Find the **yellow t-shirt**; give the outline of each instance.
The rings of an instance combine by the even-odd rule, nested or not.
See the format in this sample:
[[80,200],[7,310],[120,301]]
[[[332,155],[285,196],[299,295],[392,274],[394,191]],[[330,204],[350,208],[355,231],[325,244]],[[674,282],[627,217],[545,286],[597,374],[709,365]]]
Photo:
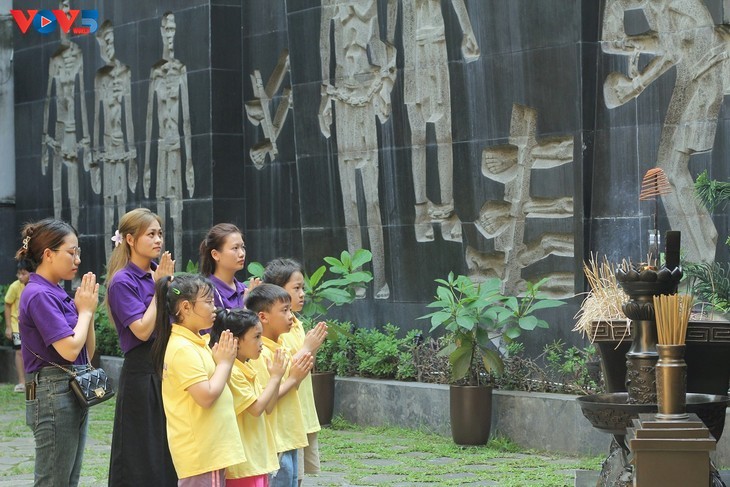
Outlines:
[[258,380],[256,372],[250,364],[236,360],[229,381],[229,386],[233,395],[234,406],[237,419],[239,434],[244,447],[246,458],[245,462],[227,468],[226,479],[235,479],[260,475],[269,473],[279,468],[275,436],[264,411],[259,417],[253,415],[246,411],[258,398],[262,393],[264,388]]
[[[276,439],[277,453],[285,452],[308,446],[308,441],[304,425],[301,405],[297,388],[292,388],[287,394],[279,398],[272,414],[268,416]],[[290,358],[291,355],[286,347],[282,345],[280,338],[278,343],[262,336],[264,347],[260,358],[251,363],[261,383],[267,383],[270,377],[266,366],[265,357],[272,361],[274,352],[279,348],[284,348]],[[289,375],[288,367],[282,381],[286,381]]]
[[173,462],[179,478],[185,478],[228,467],[245,461],[244,449],[235,426],[236,420],[232,394],[227,384],[217,400],[208,408],[203,408],[197,404],[192,396],[186,389],[199,382],[209,380],[215,371],[216,367],[211,351],[207,346],[208,336],[202,337],[179,325],[173,324],[164,359],[162,383],[162,397],[166,416],[168,441]]
[[[321,427],[318,418],[314,400],[311,374],[308,374],[300,384],[298,391],[301,404],[305,430],[308,434],[320,431]],[[289,349],[292,354],[296,354],[303,346],[305,337],[305,331],[300,321],[295,318],[290,332],[281,335],[284,345]]]
[[11,306],[10,322],[12,333],[19,333],[18,317],[20,297],[25,287],[23,283],[16,279],[9,287],[5,295],[5,303]]

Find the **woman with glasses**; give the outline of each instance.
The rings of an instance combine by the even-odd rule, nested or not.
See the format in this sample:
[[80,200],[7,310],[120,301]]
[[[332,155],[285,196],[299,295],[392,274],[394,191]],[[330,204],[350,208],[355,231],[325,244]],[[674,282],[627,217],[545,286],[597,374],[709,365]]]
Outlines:
[[20,300],[19,317],[20,332],[23,337],[22,352],[26,375],[26,422],[33,431],[36,445],[34,486],[78,486],[86,438],[88,417],[87,410],[79,404],[69,385],[71,371],[85,370],[95,350],[93,319],[98,300],[98,286],[94,273],[84,274],[72,300],[60,285],[62,281],[75,279],[81,260],[77,231],[66,222],[54,219],[46,219],[24,225],[21,234],[23,244],[16,254],[16,259],[29,261],[32,272]]
[[177,478],[168,446],[161,392],[161,378],[152,365],[151,352],[155,336],[154,329],[157,312],[155,296],[155,281],[173,274],[174,263],[169,252],[162,252],[163,238],[160,218],[145,207],[127,212],[120,220],[119,228],[112,239],[116,245],[107,266],[106,283],[108,287],[106,297],[109,314],[117,329],[124,358],[118,389],[110,461],[109,486],[177,486]]

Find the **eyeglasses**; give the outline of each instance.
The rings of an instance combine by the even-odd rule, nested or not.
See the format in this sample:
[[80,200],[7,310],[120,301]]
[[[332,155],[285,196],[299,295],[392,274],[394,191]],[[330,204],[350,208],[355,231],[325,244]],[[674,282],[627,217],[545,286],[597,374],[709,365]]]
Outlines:
[[[78,246],[76,247],[72,247],[68,249],[63,249],[63,250],[75,259],[79,259],[80,261],[81,255],[81,248],[82,247]],[[55,252],[58,252],[62,250],[62,249],[54,249]]]
[[194,305],[198,302],[203,302],[210,306],[214,307],[215,305],[215,299],[213,298],[208,298],[210,299],[200,300],[196,300],[191,303]]

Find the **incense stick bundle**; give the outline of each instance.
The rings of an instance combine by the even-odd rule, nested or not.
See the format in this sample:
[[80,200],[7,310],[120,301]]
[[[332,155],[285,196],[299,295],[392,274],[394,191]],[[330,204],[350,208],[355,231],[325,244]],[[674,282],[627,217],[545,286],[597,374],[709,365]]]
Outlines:
[[653,297],[657,327],[658,341],[659,345],[684,345],[686,337],[687,327],[694,298],[690,295],[682,295],[674,294],[672,295],[662,295]]

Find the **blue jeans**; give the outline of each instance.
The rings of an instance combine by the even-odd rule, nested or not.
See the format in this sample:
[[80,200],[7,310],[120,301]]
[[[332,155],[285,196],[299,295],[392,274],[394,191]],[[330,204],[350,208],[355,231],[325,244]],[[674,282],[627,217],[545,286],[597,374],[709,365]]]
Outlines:
[[69,386],[70,375],[60,370],[49,366],[29,377],[36,383],[35,388],[36,394],[35,399],[26,400],[26,422],[33,432],[35,440],[35,487],[53,487],[64,486],[74,487],[78,485],[87,432],[88,417],[87,409],[80,406]]
[[269,478],[269,487],[298,487],[298,478],[297,474],[298,466],[297,449],[280,453],[279,458],[280,468]]

